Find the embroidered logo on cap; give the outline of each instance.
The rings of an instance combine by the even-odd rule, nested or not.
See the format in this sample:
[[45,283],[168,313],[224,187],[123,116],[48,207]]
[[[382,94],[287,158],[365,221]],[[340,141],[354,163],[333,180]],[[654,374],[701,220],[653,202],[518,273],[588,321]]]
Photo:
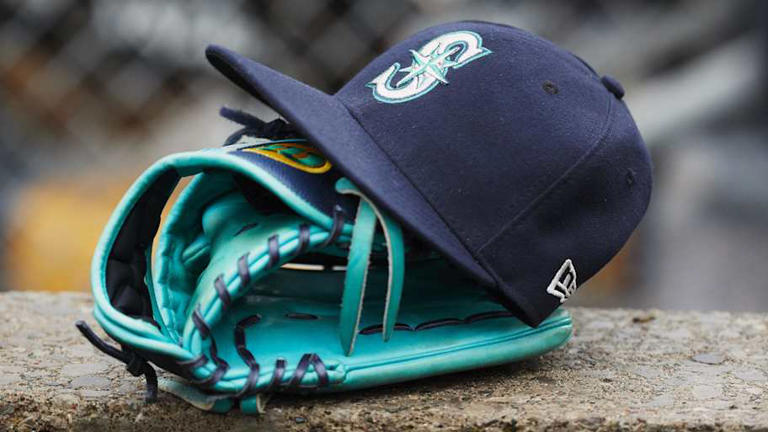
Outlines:
[[560,303],[564,303],[577,289],[576,271],[571,259],[566,259],[563,264],[557,272],[547,288],[548,293],[560,299]]
[[[449,82],[447,76],[448,70],[461,68],[472,61],[492,53],[489,49],[482,47],[482,37],[475,32],[467,31],[457,31],[442,35],[428,42],[418,50],[410,50],[412,58],[411,66],[401,69],[401,64],[396,62],[366,85],[373,89],[373,95],[377,100],[388,103],[400,103],[415,99],[429,92],[439,84],[447,85]],[[392,81],[399,72],[401,75],[393,86]]]
[[287,142],[276,142],[259,145],[255,147],[244,148],[240,149],[243,151],[256,153],[308,173],[315,174],[321,174],[330,170],[332,166],[330,162],[316,149],[309,145],[294,141]]

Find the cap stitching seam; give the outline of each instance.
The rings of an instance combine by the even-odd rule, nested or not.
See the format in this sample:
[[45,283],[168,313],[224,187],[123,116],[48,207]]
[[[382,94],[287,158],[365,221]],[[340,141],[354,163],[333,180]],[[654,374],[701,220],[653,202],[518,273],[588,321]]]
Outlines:
[[603,130],[596,142],[570,167],[557,179],[538,196],[534,199],[522,210],[516,215],[506,224],[500,228],[498,232],[477,249],[479,253],[505,232],[515,225],[521,220],[528,216],[543,200],[547,196],[554,192],[561,183],[576,169],[591,157],[595,152],[605,141],[614,127],[614,122],[612,118],[614,111],[615,103],[612,96],[609,99],[608,120],[605,125]]
[[[437,216],[454,236],[458,242],[483,270],[488,271],[481,265],[481,261],[479,259],[462,240],[455,228],[448,224],[440,212],[435,208],[433,204],[422,192],[419,188],[417,188],[415,183],[385,151],[379,147],[382,153],[410,184],[411,186],[426,203],[429,207]],[[356,116],[344,103],[339,100],[340,103],[358,125],[372,141],[378,145],[377,141],[373,138],[369,132]]]
[[[610,116],[614,111],[615,103],[612,97],[609,100],[609,110],[608,117],[609,121],[605,125],[604,130],[599,139],[592,145],[588,151],[545,190],[508,223],[501,228],[496,234],[478,249],[478,256],[480,256],[480,263],[494,278],[501,288],[508,285],[504,281],[493,268],[483,254],[484,249],[530,214],[542,202],[545,197],[558,190],[557,186],[575,170],[590,158],[605,143],[606,139],[612,131],[615,123]],[[528,300],[518,295],[514,292],[503,291],[503,295],[512,299],[523,311],[527,315],[534,321],[539,321],[545,318],[536,308],[533,308]]]

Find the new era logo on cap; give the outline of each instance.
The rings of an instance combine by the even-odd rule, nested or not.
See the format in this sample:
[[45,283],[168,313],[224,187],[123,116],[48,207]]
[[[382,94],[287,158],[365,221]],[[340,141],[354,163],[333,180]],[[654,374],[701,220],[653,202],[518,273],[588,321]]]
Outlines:
[[546,290],[550,294],[558,298],[559,298],[560,303],[564,303],[577,289],[577,281],[576,270],[570,258],[566,260],[556,273]]

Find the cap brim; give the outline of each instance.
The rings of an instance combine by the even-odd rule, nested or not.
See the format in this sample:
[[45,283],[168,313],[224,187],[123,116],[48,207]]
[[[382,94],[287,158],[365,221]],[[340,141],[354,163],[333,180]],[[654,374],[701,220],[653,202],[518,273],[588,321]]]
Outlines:
[[206,57],[213,66],[236,84],[273,108],[295,126],[321,150],[328,159],[379,205],[386,209],[402,224],[445,255],[450,260],[476,277],[479,281],[489,285],[494,284],[493,278],[475,259],[429,203],[383,151],[379,147],[338,99],[220,46],[209,46],[206,51]]

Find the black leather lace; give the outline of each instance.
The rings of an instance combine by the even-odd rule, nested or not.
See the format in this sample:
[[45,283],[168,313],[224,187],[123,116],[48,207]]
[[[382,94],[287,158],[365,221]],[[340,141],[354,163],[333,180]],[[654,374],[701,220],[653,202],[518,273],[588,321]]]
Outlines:
[[233,145],[244,135],[260,138],[275,140],[300,137],[298,131],[290,124],[281,119],[276,119],[269,122],[264,121],[251,114],[238,110],[223,107],[219,110],[221,116],[244,127],[233,134],[226,140],[224,146]]
[[143,358],[134,352],[124,347],[120,350],[108,344],[92,331],[92,330],[83,320],[78,320],[75,325],[85,338],[98,349],[104,353],[126,364],[126,368],[131,375],[136,376],[144,375],[146,382],[146,389],[145,398],[146,402],[151,403],[157,401],[158,387],[158,382],[156,373],[153,367]]

